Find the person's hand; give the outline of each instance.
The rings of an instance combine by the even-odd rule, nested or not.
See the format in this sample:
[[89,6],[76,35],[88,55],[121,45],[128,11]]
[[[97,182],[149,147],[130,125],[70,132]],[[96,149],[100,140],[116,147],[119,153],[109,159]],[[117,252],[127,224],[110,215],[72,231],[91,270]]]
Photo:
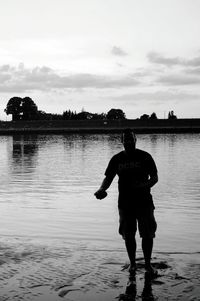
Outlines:
[[101,189],[97,190],[94,194],[98,200],[99,198],[100,200],[105,198],[107,196],[107,192],[105,190]]

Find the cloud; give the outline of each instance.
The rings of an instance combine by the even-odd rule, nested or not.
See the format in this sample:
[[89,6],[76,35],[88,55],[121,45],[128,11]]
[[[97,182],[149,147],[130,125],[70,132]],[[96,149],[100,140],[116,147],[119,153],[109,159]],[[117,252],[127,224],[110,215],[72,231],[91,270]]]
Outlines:
[[140,92],[132,93],[122,94],[118,96],[113,96],[112,99],[116,101],[123,101],[124,104],[129,104],[131,103],[135,105],[139,104],[142,101],[147,101],[151,103],[156,105],[161,104],[163,104],[169,101],[183,102],[184,101],[188,102],[190,100],[199,100],[200,96],[199,94],[189,93],[186,91],[181,91],[173,90],[168,90],[150,91],[144,92]]
[[199,77],[184,75],[186,74],[173,74],[171,75],[161,76],[161,77],[157,79],[157,82],[161,83],[165,85],[179,86],[184,85],[196,85],[200,84],[200,79]]
[[119,89],[123,87],[133,87],[139,85],[139,81],[133,75],[115,76],[101,75],[85,73],[81,73],[65,75],[61,75],[50,68],[45,66],[41,67],[36,67],[31,69],[25,68],[23,64],[20,64],[17,68],[9,65],[0,66],[0,88],[2,92],[23,92],[36,90],[43,91],[47,91],[51,89],[82,89],[86,88],[103,89]]
[[127,56],[128,55],[122,48],[115,46],[114,46],[111,51],[112,54],[116,56]]
[[185,61],[185,65],[187,66],[200,67],[200,56],[198,57],[196,57],[192,59],[186,60]]
[[186,72],[184,73],[196,75],[200,75],[200,67],[196,67],[198,68],[190,68],[184,71]]
[[[133,73],[113,74],[75,73],[64,74],[46,66],[30,68],[25,67],[23,63],[21,63],[17,66],[7,65],[9,64],[0,66],[0,91],[2,92],[23,93],[37,91],[45,92],[52,91],[61,92],[79,90],[105,90],[107,94],[109,90],[117,90],[125,88],[129,89],[137,87],[143,88],[160,86],[183,86],[196,85],[200,84],[200,67],[185,67],[181,70],[177,68],[172,72],[172,69],[165,69],[164,66],[145,68],[137,68]],[[176,62],[178,63],[178,58],[176,58]],[[175,65],[175,57],[173,63]],[[195,60],[196,64],[199,60]]]
[[[157,84],[165,86],[192,86],[196,85],[196,86],[200,84],[200,56],[192,58],[187,59],[179,57],[166,57],[158,53],[154,52],[150,52],[147,56],[150,62],[154,63],[162,68],[161,72],[156,71],[155,65],[152,74],[152,79],[154,76],[154,85]],[[175,67],[172,69],[168,67]]]
[[163,65],[168,66],[178,65],[182,63],[181,59],[177,57],[173,58],[169,58],[165,57],[158,53],[154,52],[149,52],[147,56],[150,62]]
[[9,80],[10,80],[11,76],[10,74],[5,74],[1,73],[3,74],[0,73],[0,83],[3,84]]
[[148,52],[147,58],[148,58],[150,62],[157,64],[165,65],[165,66],[169,67],[177,65],[182,66],[200,67],[200,56],[194,57],[195,58],[188,59],[177,57],[166,57],[159,53],[155,52],[150,52],[149,54]]

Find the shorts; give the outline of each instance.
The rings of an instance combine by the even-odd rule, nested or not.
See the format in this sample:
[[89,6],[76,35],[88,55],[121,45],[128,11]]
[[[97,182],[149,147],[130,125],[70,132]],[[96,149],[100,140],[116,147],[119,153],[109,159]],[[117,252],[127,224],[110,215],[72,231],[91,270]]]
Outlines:
[[157,224],[154,215],[154,208],[146,208],[138,212],[132,212],[124,211],[121,209],[119,209],[119,233],[124,239],[128,236],[133,235],[135,236],[137,229],[137,224],[139,232],[141,238],[154,238],[157,227]]

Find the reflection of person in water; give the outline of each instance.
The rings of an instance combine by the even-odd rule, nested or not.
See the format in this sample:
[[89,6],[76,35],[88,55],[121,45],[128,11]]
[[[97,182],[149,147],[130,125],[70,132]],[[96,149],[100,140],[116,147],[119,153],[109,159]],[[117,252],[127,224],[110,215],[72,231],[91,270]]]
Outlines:
[[[131,275],[129,278],[126,288],[125,293],[120,295],[118,299],[120,301],[126,301],[130,300],[132,301],[136,300],[137,290],[136,281],[136,277],[135,275]],[[149,273],[145,272],[144,286],[141,297],[143,301],[148,300],[154,301],[155,299],[153,295],[152,288],[152,280],[150,276],[149,278]]]
[[156,164],[150,154],[135,147],[136,143],[136,137],[131,129],[126,129],[122,135],[122,142],[124,147],[124,151],[122,151],[112,157],[105,172],[105,177],[100,188],[95,194],[97,199],[101,199],[107,196],[106,191],[111,184],[116,174],[119,176],[118,186],[119,192],[118,204],[120,221],[119,232],[125,241],[127,251],[130,261],[130,272],[134,273],[136,269],[136,264],[135,260],[136,254],[136,241],[135,236],[138,223],[139,232],[142,239],[142,246],[145,262],[146,271],[154,277],[158,272],[151,266],[151,257],[153,245],[153,238],[154,238],[157,225],[154,216],[154,206],[152,197],[150,191],[151,187],[155,185],[158,180]]

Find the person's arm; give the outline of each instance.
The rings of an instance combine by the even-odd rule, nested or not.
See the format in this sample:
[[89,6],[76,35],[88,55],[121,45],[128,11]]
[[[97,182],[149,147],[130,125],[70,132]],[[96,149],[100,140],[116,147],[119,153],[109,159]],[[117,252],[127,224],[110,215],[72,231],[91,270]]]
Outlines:
[[113,177],[106,176],[103,181],[100,187],[94,194],[95,195],[97,199],[102,199],[106,197],[107,195],[106,191],[110,186],[113,180]]
[[141,189],[145,188],[143,189],[148,188],[146,189],[153,187],[158,181],[158,174],[156,165],[153,159],[149,153],[148,156],[146,159],[146,166],[148,166],[148,172],[149,176],[147,180],[143,182],[140,182],[136,184],[137,188]]
[[158,182],[158,174],[157,174],[150,176],[150,180],[149,178],[146,185],[151,188],[152,187]]
[[112,182],[117,172],[116,157],[117,156],[115,156],[111,158],[105,172],[105,178],[104,178],[102,183],[100,187],[94,194],[95,195],[97,199],[102,199],[106,197],[107,195],[107,194],[106,190],[108,189]]
[[136,183],[137,188],[150,188],[154,186],[158,181],[158,175],[156,174],[152,175],[150,175],[150,178],[146,181],[141,183],[141,182],[137,184]]

